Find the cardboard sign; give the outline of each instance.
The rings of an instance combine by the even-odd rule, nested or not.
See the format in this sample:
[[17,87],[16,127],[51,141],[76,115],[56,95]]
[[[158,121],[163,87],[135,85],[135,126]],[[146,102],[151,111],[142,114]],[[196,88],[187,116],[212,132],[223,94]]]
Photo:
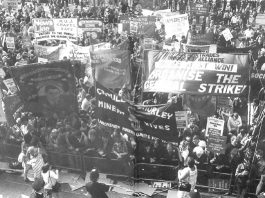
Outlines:
[[3,81],[6,86],[11,93],[13,94],[17,93],[18,90],[14,81],[11,77],[10,79],[7,79]]
[[144,41],[144,49],[147,50],[152,50],[153,48],[153,39],[151,38],[145,38]]
[[207,147],[208,151],[210,151],[214,153],[218,153],[223,154],[225,153],[225,149],[227,140],[227,137],[225,136],[214,136],[210,135],[208,139],[208,143]]
[[233,37],[233,36],[230,31],[230,29],[226,28],[222,33],[226,41],[228,41],[232,39]]
[[188,112],[186,111],[179,111],[175,112],[175,114],[177,127],[178,129],[182,129],[183,127],[183,129],[187,127],[188,123]]
[[3,7],[6,8],[10,9],[10,8],[14,10],[17,10],[18,8],[18,0],[4,0],[3,3]]
[[47,63],[48,61],[48,59],[44,58],[38,57],[38,63]]
[[15,49],[15,41],[14,37],[6,37],[6,42],[7,48],[11,49]]
[[221,136],[223,135],[224,125],[225,121],[220,119],[217,119],[212,117],[208,117],[207,120],[206,132],[206,136],[210,135]]

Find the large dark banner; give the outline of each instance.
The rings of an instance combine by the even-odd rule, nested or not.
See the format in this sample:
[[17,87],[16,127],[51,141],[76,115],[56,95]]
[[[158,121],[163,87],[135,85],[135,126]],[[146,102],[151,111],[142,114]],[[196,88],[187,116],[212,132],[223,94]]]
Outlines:
[[96,115],[99,123],[105,127],[116,128],[132,136],[136,136],[151,140],[155,138],[159,138],[166,141],[176,141],[178,136],[176,125],[174,110],[171,105],[149,106],[135,106],[128,103],[124,101],[118,96],[114,93],[97,82],[96,85],[96,92],[97,106]]
[[31,112],[48,117],[58,117],[63,116],[70,113],[77,112],[78,109],[76,95],[76,90],[74,74],[70,61],[58,61],[42,64],[35,64],[19,66],[15,67],[11,67],[12,75],[19,89],[21,98],[25,105],[25,111]]
[[248,54],[214,54],[192,53],[182,53],[158,51],[150,51],[148,55],[144,58],[148,58],[146,67],[148,77],[144,84],[144,92],[155,92],[178,93],[199,94],[237,96],[247,93],[248,74],[249,64]]
[[96,51],[91,53],[92,67],[95,68],[95,77],[98,82],[104,86],[108,88],[120,88],[124,85],[127,85],[127,87],[130,87],[131,83],[131,77],[130,79],[131,74],[130,65],[130,56],[129,51],[125,50],[113,49],[109,49],[111,50],[102,50]]
[[6,116],[7,123],[11,126],[12,126],[17,123],[15,121],[13,116],[18,109],[23,106],[23,103],[18,95],[11,95],[3,98],[3,109]]
[[256,98],[259,98],[259,93],[262,87],[263,88],[265,85],[265,71],[260,70],[256,70],[252,69],[251,71],[250,78],[250,84],[251,88],[250,95],[250,99],[251,101]]

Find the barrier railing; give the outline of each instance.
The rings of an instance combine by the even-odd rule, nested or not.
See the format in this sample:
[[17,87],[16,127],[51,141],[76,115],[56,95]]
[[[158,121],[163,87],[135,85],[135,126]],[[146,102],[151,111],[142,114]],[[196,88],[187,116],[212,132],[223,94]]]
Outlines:
[[[152,181],[158,181],[177,182],[177,173],[180,167],[169,165],[163,164],[143,163],[131,164],[124,160],[111,159],[96,157],[92,157],[80,154],[70,153],[64,153],[51,151],[47,151],[48,156],[48,160],[54,167],[70,170],[72,170],[84,173],[96,167],[103,173],[123,177],[129,177],[135,181],[139,180]],[[197,186],[198,188],[208,190],[208,192],[214,192],[227,191],[229,188],[229,181],[231,178],[231,173],[213,172],[209,175],[209,171],[205,170],[198,169],[198,175]],[[17,145],[0,142],[0,153],[5,159],[12,160],[16,160],[20,152],[21,148],[19,145]],[[249,192],[253,194],[257,184],[258,184],[259,178],[255,182],[255,187],[253,182]]]

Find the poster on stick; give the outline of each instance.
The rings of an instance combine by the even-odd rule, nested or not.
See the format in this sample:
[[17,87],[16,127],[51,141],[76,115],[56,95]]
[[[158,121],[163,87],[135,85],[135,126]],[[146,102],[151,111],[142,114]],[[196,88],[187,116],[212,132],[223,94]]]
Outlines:
[[227,137],[225,136],[214,136],[210,135],[208,138],[207,150],[212,152],[215,153],[224,154],[225,152],[226,145],[227,139]]
[[206,136],[210,136],[208,135],[215,136],[221,136],[223,135],[224,125],[225,121],[223,120],[211,117],[208,117],[207,119],[206,132]]

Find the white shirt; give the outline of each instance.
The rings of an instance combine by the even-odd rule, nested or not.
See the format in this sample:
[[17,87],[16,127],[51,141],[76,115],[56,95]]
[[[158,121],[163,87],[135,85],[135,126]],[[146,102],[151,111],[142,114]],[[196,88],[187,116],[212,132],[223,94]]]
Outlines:
[[248,30],[244,30],[246,31],[244,32],[246,37],[249,38],[255,37],[254,36],[254,30],[252,29],[246,29]]
[[54,185],[57,179],[58,181],[59,177],[58,170],[55,171],[57,172],[53,171],[50,170],[45,173],[42,172],[41,174],[44,182],[45,182],[46,185],[49,181],[49,177],[51,178],[52,182],[55,182],[53,183]]

